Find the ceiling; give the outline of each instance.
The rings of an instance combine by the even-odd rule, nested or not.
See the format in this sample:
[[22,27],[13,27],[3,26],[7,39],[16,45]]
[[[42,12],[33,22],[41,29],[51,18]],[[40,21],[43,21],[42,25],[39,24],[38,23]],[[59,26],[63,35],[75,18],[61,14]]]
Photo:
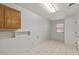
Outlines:
[[[31,11],[38,14],[43,17],[49,20],[63,19],[65,16],[66,13],[67,15],[71,13],[72,14],[73,13],[72,9],[69,9],[76,6],[79,6],[79,4],[75,4],[71,6],[68,5],[71,3],[51,3],[55,8],[57,12],[53,13],[49,13],[51,12],[45,7],[43,3],[16,3],[16,5],[18,5]],[[70,11],[69,12],[69,10],[70,10]]]

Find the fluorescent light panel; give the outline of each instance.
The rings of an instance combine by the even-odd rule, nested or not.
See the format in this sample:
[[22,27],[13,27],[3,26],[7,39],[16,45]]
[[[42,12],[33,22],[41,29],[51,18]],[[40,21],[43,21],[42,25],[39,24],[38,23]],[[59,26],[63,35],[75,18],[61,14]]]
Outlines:
[[55,8],[50,4],[52,3],[44,3],[44,4],[50,11],[51,12],[56,12]]

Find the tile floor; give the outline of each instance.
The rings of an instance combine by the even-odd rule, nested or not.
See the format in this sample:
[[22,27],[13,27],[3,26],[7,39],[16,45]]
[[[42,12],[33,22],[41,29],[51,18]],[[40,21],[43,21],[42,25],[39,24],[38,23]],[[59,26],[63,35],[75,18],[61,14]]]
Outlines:
[[35,47],[28,51],[30,53],[28,54],[35,55],[78,55],[79,53],[76,48],[65,45],[63,42],[53,40],[49,40],[47,41],[46,41]]

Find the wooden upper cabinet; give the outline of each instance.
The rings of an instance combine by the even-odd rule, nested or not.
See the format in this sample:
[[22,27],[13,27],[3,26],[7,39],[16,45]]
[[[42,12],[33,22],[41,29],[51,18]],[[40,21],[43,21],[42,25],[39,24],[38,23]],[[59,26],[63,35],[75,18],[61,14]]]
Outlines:
[[3,5],[0,5],[0,28],[3,28],[4,26],[4,20],[5,18],[4,7]]
[[[1,13],[2,15],[0,17],[3,17],[2,20],[0,20],[1,21],[2,21],[0,25],[2,26],[2,28],[6,28],[6,29],[17,29],[21,27],[21,12],[12,8],[5,6],[4,10],[3,10],[3,13]],[[2,9],[1,10],[2,10]],[[1,12],[1,11],[0,11]],[[3,14],[4,13],[4,14]],[[2,16],[3,15],[3,16]],[[1,27],[0,28],[1,28]]]
[[20,28],[21,24],[20,26],[20,19],[21,15],[20,17],[20,12],[12,9],[10,8],[6,8],[5,11],[6,16],[5,23],[6,23],[5,26],[6,28],[15,29]]

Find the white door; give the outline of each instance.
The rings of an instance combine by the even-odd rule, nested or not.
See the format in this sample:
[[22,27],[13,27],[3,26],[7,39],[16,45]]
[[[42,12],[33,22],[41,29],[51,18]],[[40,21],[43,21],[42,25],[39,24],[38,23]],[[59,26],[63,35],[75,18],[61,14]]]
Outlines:
[[64,35],[65,39],[64,41],[65,43],[66,44],[74,46],[76,41],[76,32],[75,34],[76,30],[76,26],[75,22],[76,18],[73,14],[73,16],[69,16],[65,18],[65,23],[64,21],[65,25],[65,37]]

